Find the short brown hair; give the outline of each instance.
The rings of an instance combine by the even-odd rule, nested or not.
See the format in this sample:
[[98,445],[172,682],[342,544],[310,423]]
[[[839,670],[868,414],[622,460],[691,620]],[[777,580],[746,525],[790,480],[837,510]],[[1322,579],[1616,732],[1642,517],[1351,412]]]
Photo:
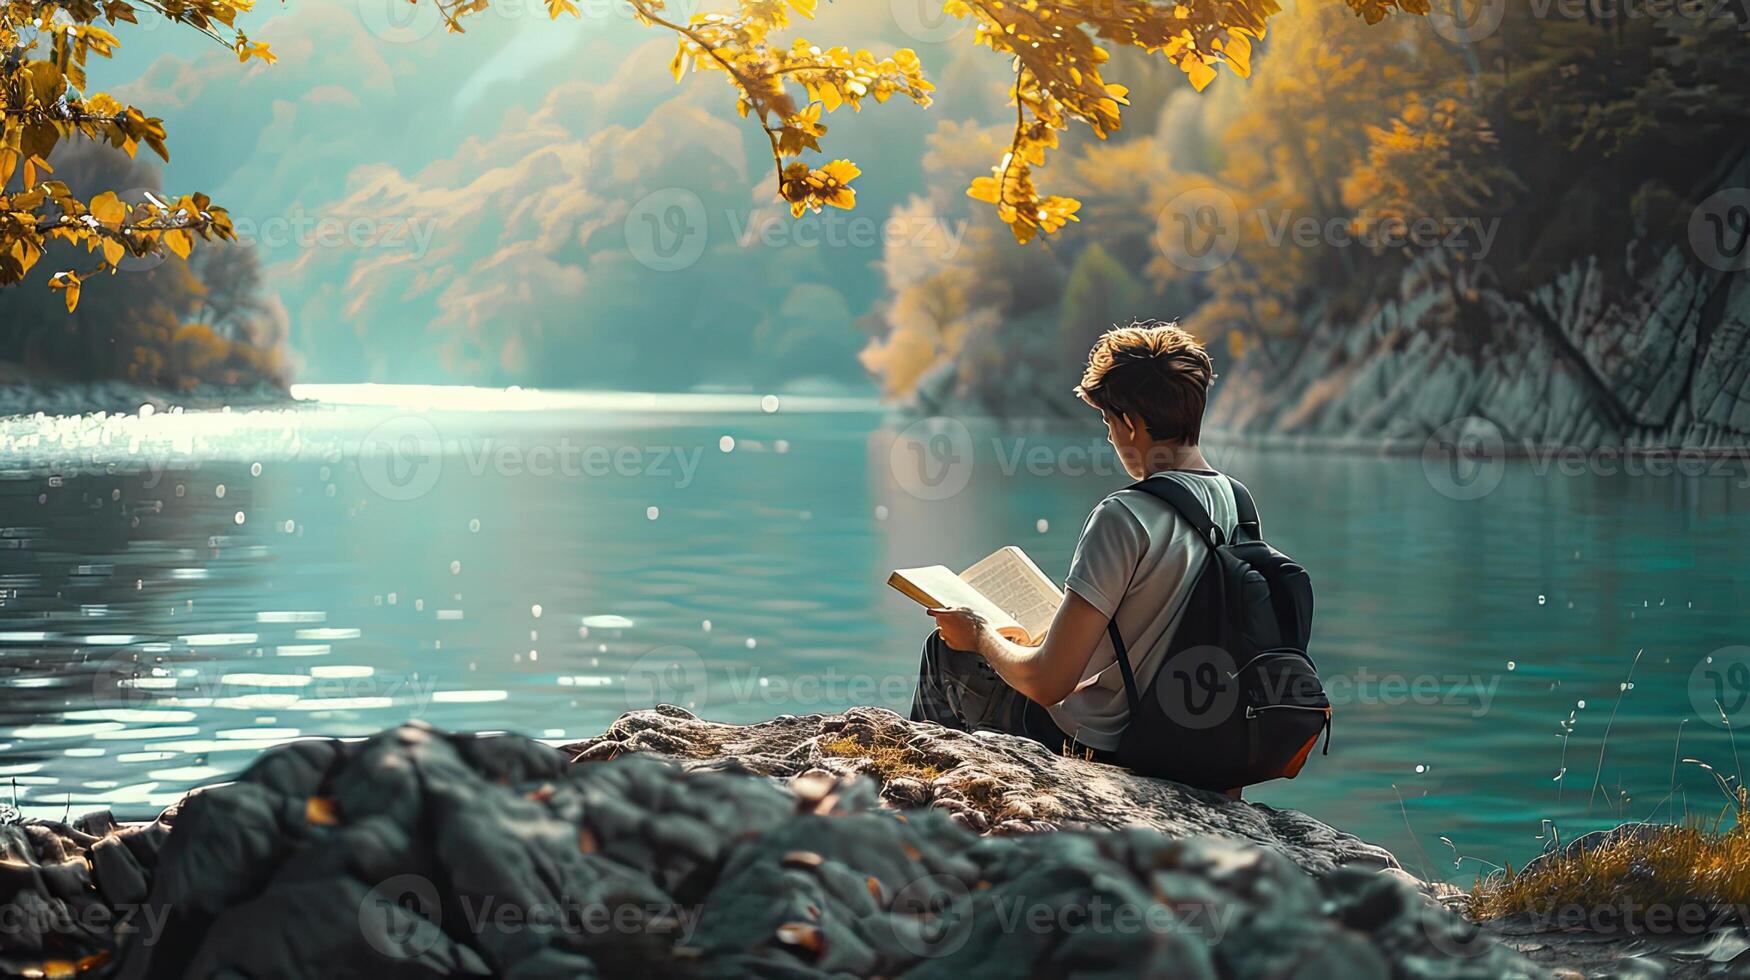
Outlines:
[[1152,438],[1195,444],[1199,442],[1208,389],[1215,376],[1210,357],[1196,339],[1173,322],[1143,320],[1107,331],[1095,342],[1076,394],[1094,407],[1120,415],[1139,415]]

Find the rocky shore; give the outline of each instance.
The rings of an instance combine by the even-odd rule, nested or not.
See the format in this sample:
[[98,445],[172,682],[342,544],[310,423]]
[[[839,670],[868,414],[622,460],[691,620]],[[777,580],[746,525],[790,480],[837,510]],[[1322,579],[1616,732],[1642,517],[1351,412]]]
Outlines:
[[249,387],[226,387],[205,385],[184,391],[173,391],[121,381],[93,382],[47,382],[8,376],[0,371],[0,418],[42,414],[50,416],[80,415],[101,412],[124,415],[138,414],[145,404],[160,412],[176,408],[199,410],[229,407],[245,408],[287,405],[293,401],[284,387],[265,383]]
[[[516,736],[451,735],[413,723],[361,741],[305,740],[264,752],[236,781],[195,793],[149,824],[118,827],[102,812],[72,821],[0,822],[0,897],[10,918],[0,930],[0,971],[19,976],[211,977],[220,976],[788,977],[1157,976],[1180,977],[1505,977],[1549,975],[1545,967],[1461,920],[1381,849],[1295,812],[1227,799],[1053,754],[1023,739],[949,732],[873,708],[730,727],[668,707],[626,714],[601,736],[560,749]],[[1603,949],[1599,975],[1656,975]]]

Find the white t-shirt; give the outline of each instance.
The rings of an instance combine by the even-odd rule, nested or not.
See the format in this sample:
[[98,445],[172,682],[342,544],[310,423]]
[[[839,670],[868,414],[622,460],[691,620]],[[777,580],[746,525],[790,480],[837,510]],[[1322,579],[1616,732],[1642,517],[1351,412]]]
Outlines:
[[[1097,505],[1082,528],[1065,586],[1110,618],[1115,614],[1140,689],[1148,688],[1195,584],[1209,557],[1207,548],[1194,529],[1166,503],[1142,491],[1126,489],[1108,496]],[[1058,727],[1084,745],[1101,750],[1115,750],[1128,720],[1128,701],[1110,637],[1103,634],[1074,692],[1048,711]],[[1207,470],[1174,470],[1155,475],[1176,480],[1191,489],[1228,540],[1238,522],[1232,485],[1225,476]]]

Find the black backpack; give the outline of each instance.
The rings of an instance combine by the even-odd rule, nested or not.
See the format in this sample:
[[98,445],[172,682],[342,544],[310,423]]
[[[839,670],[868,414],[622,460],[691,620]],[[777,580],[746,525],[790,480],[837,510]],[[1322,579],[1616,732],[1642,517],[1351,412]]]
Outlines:
[[1129,702],[1130,718],[1116,752],[1116,762],[1136,772],[1219,792],[1298,774],[1323,731],[1328,752],[1331,705],[1307,651],[1313,604],[1311,582],[1304,568],[1263,541],[1256,507],[1246,487],[1230,478],[1239,518],[1233,540],[1228,542],[1193,492],[1171,477],[1153,477],[1130,487],[1161,499],[1191,525],[1210,551],[1156,674],[1141,692],[1115,620],[1108,627]]

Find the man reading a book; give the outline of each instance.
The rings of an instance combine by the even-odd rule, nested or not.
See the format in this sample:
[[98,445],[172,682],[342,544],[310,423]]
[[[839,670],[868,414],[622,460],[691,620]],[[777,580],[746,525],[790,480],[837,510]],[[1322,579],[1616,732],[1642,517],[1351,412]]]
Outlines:
[[[1098,502],[1082,528],[1062,595],[1041,634],[999,623],[970,603],[928,609],[938,627],[925,643],[911,718],[963,730],[993,730],[1030,737],[1054,749],[1095,759],[1110,759],[1130,715],[1125,690],[1107,629],[1113,618],[1125,641],[1139,686],[1148,687],[1208,554],[1193,529],[1164,502],[1141,491],[1121,490]],[[1127,473],[1137,480],[1157,476],[1179,481],[1194,493],[1224,534],[1232,536],[1237,519],[1233,488],[1225,476],[1213,471],[1198,448],[1202,418],[1213,373],[1211,358],[1196,340],[1173,324],[1146,320],[1108,331],[1093,347],[1077,395],[1102,414],[1109,439]],[[999,557],[1001,551],[963,574],[963,579]]]

